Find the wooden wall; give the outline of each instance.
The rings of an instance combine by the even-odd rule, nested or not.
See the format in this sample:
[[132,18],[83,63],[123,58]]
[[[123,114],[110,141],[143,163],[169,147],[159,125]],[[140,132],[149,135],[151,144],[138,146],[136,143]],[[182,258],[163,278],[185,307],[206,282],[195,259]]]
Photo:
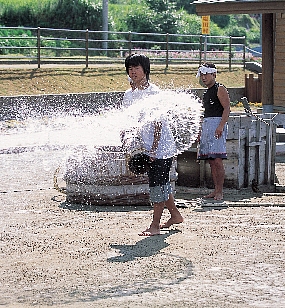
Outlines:
[[275,53],[274,76],[274,112],[285,112],[285,88],[284,84],[285,78],[285,34],[284,36],[285,30],[285,13],[277,13],[276,16],[275,49]]
[[[270,119],[273,115],[271,114],[259,114],[259,119],[245,115],[233,114],[229,116],[228,125],[227,148],[228,159],[224,161],[225,171],[225,180],[224,187],[238,189],[250,187],[254,178],[259,185],[273,186],[275,181],[275,155],[272,154],[276,152],[276,127]],[[190,150],[178,155],[178,179],[177,186],[200,187],[204,187],[213,188],[211,172],[209,164],[204,161],[197,162],[197,148],[192,147]],[[263,122],[261,119],[266,119]]]

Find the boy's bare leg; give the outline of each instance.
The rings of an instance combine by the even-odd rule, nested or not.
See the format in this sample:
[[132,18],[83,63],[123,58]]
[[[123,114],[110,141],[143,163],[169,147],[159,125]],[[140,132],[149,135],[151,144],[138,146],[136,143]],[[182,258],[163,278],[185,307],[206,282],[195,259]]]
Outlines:
[[216,200],[223,200],[223,188],[225,173],[223,162],[221,158],[217,158],[213,160],[209,160],[210,166],[211,168],[211,172],[214,184],[215,189],[214,192],[213,192],[208,195],[204,196],[204,198],[213,198]]
[[169,220],[165,223],[160,226],[160,228],[168,228],[174,224],[178,224],[183,222],[184,219],[183,218],[176,206],[174,202],[174,198],[172,193],[171,195],[170,193],[169,198],[165,203],[165,205],[169,211],[171,216]]
[[159,235],[160,233],[160,220],[164,209],[165,203],[166,202],[162,202],[158,203],[154,203],[153,206],[154,209],[153,214],[153,220],[149,228],[139,234],[141,236],[146,236]]

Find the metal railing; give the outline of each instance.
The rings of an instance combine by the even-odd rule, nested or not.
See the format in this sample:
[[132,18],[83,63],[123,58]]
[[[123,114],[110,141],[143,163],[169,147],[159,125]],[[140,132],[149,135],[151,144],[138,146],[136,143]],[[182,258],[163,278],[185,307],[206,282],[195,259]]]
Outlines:
[[[150,57],[152,63],[156,63],[165,64],[166,68],[171,64],[199,63],[200,64],[205,61],[228,64],[230,71],[232,64],[236,63],[245,66],[245,62],[250,59],[252,53],[246,52],[245,37],[217,36],[193,35],[148,33],[128,32],[116,32],[108,31],[108,40],[102,38],[105,31],[77,30],[44,28],[14,27],[0,27],[0,64],[9,64],[30,63],[37,64],[38,68],[45,64],[55,63],[74,64],[85,64],[86,69],[90,64],[111,63],[122,63],[128,54],[141,52]],[[1,30],[10,31],[8,36],[1,36]],[[21,35],[13,35],[13,31],[18,31],[21,30]]]

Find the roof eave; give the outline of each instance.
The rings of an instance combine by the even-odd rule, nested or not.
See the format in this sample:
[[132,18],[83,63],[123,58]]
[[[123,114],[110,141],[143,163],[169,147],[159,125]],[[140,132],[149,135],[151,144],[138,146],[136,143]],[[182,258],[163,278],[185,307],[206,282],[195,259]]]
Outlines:
[[199,15],[212,15],[245,14],[254,14],[259,13],[257,14],[263,13],[261,14],[270,13],[285,13],[285,6],[284,1],[244,1],[234,2],[221,2],[207,3],[203,3],[193,2],[196,6],[196,13]]

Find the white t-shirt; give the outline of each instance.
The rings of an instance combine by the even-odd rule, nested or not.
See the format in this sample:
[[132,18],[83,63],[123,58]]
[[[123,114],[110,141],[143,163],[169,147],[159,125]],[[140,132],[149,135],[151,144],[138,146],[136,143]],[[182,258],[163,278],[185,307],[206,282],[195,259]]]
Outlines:
[[[155,121],[148,121],[149,116],[148,111],[152,110],[147,110],[145,114],[142,108],[139,116],[139,120],[142,124],[138,130],[143,144],[142,145],[145,150],[146,148],[146,155],[151,149],[153,144],[154,136],[155,122],[161,122],[161,134],[157,149],[155,158],[159,159],[172,157],[177,154],[177,150],[173,136],[169,125],[166,116],[162,115],[155,119]],[[145,100],[148,96],[153,95],[159,95],[160,90],[155,84],[150,84],[148,88],[142,90],[136,89],[135,90],[129,89],[125,92],[123,100],[123,107],[127,107],[132,105],[136,101],[141,99]],[[157,113],[157,109],[155,112]]]
[[151,83],[149,83],[149,86],[145,89],[141,89],[143,90],[138,89],[132,90],[131,88],[126,91],[123,98],[123,102],[122,106],[125,107],[127,107],[133,104],[134,101],[140,99],[147,97],[149,95],[151,95],[159,93],[160,89],[155,85]]

